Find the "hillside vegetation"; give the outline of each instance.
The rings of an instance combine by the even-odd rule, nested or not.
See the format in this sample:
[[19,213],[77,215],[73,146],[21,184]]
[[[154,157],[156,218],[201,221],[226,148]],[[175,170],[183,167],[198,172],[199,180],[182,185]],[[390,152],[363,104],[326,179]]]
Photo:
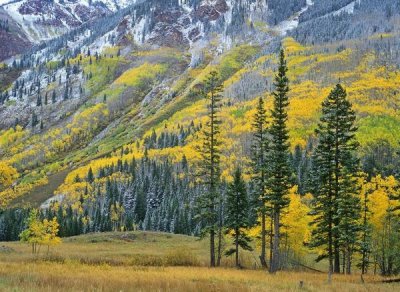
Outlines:
[[[321,110],[321,104],[335,83],[340,79],[345,86],[358,117],[357,124],[359,128],[357,139],[361,144],[363,153],[368,152],[368,147],[381,140],[387,141],[392,148],[397,148],[400,140],[400,122],[395,104],[400,95],[400,74],[396,67],[380,66],[380,56],[372,52],[361,53],[353,48],[359,44],[353,40],[339,47],[347,46],[350,48],[337,50],[338,46],[330,46],[304,47],[289,37],[283,41],[283,45],[288,56],[289,77],[292,81],[290,95],[289,120],[290,140],[293,150],[297,145],[305,149],[309,140],[313,136]],[[109,157],[94,160],[70,173],[60,191],[67,187],[70,189],[76,176],[84,178],[91,167],[95,173],[102,167],[117,163],[118,159],[129,162],[132,158],[141,159],[146,147],[150,159],[168,159],[174,163],[181,161],[184,155],[191,165],[196,165],[199,159],[196,149],[201,142],[198,131],[189,129],[193,126],[204,124],[206,117],[206,100],[193,100],[189,103],[184,103],[186,90],[180,89],[175,99],[158,112],[146,118],[140,132],[144,136],[124,145],[117,144],[112,147],[122,147],[127,154],[122,155],[120,150],[111,153]],[[266,108],[271,108],[272,100],[268,92],[263,91],[263,86],[250,96],[247,87],[255,88],[265,80],[270,84],[274,74],[273,67],[277,60],[274,54],[260,56],[245,65],[224,81],[226,96],[221,114],[222,124],[221,132],[224,146],[223,175],[228,180],[237,158],[248,162],[250,144],[244,142],[251,131],[252,121],[258,96],[266,96]],[[178,145],[149,147],[145,141],[155,134],[156,139],[163,135],[180,135],[183,129],[190,130],[183,141],[179,141]],[[224,59],[216,69],[224,71],[225,62],[232,62]],[[200,80],[209,69],[207,66],[196,78]],[[126,128],[123,133],[128,136]],[[184,92],[180,97],[179,92]]]
[[[195,100],[191,89],[213,69],[219,71],[224,82],[226,99],[222,114],[224,140],[230,147],[225,152],[244,159],[249,156],[248,147],[239,150],[242,141],[250,131],[255,102],[259,96],[267,97],[267,107],[271,108],[270,90],[276,64],[276,55],[260,53],[260,48],[243,46],[229,51],[209,64],[188,70],[185,74],[151,90],[149,85],[155,85],[167,75],[175,74],[166,68],[173,68],[185,59],[179,52],[169,49],[135,53],[133,57],[116,57],[117,49],[108,49],[105,56],[89,65],[90,56],[79,61],[85,72],[89,72],[94,76],[87,80],[85,87],[92,98],[65,123],[63,131],[58,123],[56,128],[46,128],[39,133],[18,127],[0,133],[3,156],[3,161],[17,168],[20,175],[18,187],[0,192],[4,206],[15,198],[30,192],[34,186],[47,183],[47,174],[57,172],[70,163],[85,164],[80,172],[86,172],[89,166],[85,163],[107,165],[113,161],[101,158],[98,163],[94,158],[107,154],[118,148],[130,149],[137,159],[143,155],[145,146],[143,142],[154,130],[158,136],[167,129],[170,134],[180,132],[177,126],[186,127],[191,123],[198,125],[204,122],[205,100]],[[377,141],[387,141],[391,147],[397,147],[400,140],[398,128],[399,123],[396,104],[399,97],[400,75],[395,64],[391,65],[390,44],[398,35],[375,36],[369,38],[368,42],[381,47],[379,52],[363,47],[362,41],[353,40],[329,45],[303,46],[291,38],[284,39],[283,45],[288,56],[289,75],[291,82],[289,121],[290,136],[292,148],[298,145],[305,147],[316,126],[322,101],[336,82],[340,80],[345,86],[358,117],[358,137],[364,152]],[[196,133],[190,133],[182,145],[149,150],[150,157],[167,157],[173,161],[180,161],[184,153],[190,163],[195,163]],[[134,61],[134,67],[126,71],[113,82],[113,70],[117,70],[116,66],[133,67],[123,63]],[[231,173],[232,167],[228,163],[234,159],[227,159],[224,167],[225,173]],[[102,86],[110,83],[110,87],[102,90]],[[150,94],[139,104],[145,93]],[[71,66],[76,61],[70,60]],[[132,107],[126,110],[127,104]]]

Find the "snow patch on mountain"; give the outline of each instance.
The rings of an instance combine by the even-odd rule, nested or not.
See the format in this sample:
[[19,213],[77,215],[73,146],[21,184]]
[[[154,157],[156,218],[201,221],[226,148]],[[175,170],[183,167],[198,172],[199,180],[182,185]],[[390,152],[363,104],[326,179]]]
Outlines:
[[42,21],[51,20],[48,16],[36,14],[22,15],[19,11],[21,7],[21,2],[15,2],[4,6],[4,9],[8,14],[11,17],[20,25],[27,36],[30,42],[35,43],[42,40],[46,40],[54,37],[66,31],[64,27],[64,29],[60,27],[56,26],[49,26],[45,29],[36,24]]
[[146,25],[149,21],[150,20],[146,17],[142,17],[140,20],[133,25],[132,32],[136,43],[141,44],[145,42],[146,38],[145,29]]
[[98,0],[93,2],[100,2],[104,4],[107,8],[114,12],[118,10],[130,6],[128,5],[133,5],[139,2],[141,0]]
[[276,30],[280,33],[280,35],[284,36],[288,33],[287,32],[298,27],[299,23],[299,19],[300,15],[306,12],[309,8],[311,6],[314,4],[312,0],[307,0],[307,5],[298,12],[288,19],[284,21],[283,21],[273,28]]
[[354,9],[355,5],[358,1],[359,4],[361,0],[357,0],[353,2],[340,9],[337,11],[333,12],[333,15],[341,15],[339,14],[344,13],[353,14],[354,13]]

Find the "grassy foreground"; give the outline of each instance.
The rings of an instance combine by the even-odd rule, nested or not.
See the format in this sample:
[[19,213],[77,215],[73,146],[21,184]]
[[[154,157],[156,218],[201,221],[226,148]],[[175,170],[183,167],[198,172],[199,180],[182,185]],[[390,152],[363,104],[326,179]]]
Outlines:
[[[30,255],[30,246],[18,243],[0,243],[0,291],[192,291],[301,291],[394,291],[400,288],[400,284],[380,284],[381,277],[366,276],[366,283],[362,284],[358,275],[350,276],[335,276],[332,284],[328,286],[326,274],[299,272],[282,272],[272,276],[262,270],[239,270],[231,268],[232,263],[230,259],[224,260],[222,268],[214,269],[207,268],[207,241],[199,241],[191,237],[158,233],[137,232],[133,233],[111,233],[82,236],[65,239],[63,244],[51,250],[49,254],[44,248],[39,256]],[[250,266],[254,258],[249,254],[245,254],[243,260]],[[303,288],[300,287],[300,281],[304,281]]]

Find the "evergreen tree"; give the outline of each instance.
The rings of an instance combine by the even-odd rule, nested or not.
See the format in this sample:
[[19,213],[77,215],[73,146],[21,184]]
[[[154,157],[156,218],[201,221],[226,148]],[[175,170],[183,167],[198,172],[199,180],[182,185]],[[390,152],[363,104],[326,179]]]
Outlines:
[[333,272],[340,273],[340,247],[344,245],[349,261],[356,238],[359,209],[359,201],[357,197],[358,189],[356,180],[358,172],[358,162],[355,155],[358,145],[355,139],[356,126],[354,126],[355,114],[347,97],[346,93],[342,86],[338,84],[331,92],[328,97],[322,104],[322,116],[316,132],[318,139],[318,144],[313,156],[313,192],[315,196],[313,207],[314,218],[313,222],[314,226],[312,246],[325,248],[325,253],[317,259],[328,258],[329,262],[329,280]]
[[91,166],[88,171],[87,177],[87,181],[90,183],[93,183],[94,181],[94,176]]
[[53,104],[56,103],[57,99],[56,101],[56,94],[54,90],[53,89],[52,96],[52,102]]
[[40,94],[37,96],[37,101],[36,106],[38,107],[42,106],[42,98]]
[[266,257],[266,219],[268,211],[267,204],[267,195],[266,191],[267,185],[267,167],[268,163],[267,156],[269,142],[268,141],[269,134],[268,133],[268,126],[265,106],[263,98],[260,97],[259,100],[254,118],[253,127],[252,163],[252,179],[254,183],[255,204],[257,212],[261,215],[261,250],[260,259],[262,267],[267,268]]
[[67,101],[69,97],[68,94],[69,90],[68,89],[68,84],[67,82],[64,93],[63,98],[64,102],[66,99]]
[[226,233],[231,234],[233,238],[234,248],[227,250],[225,254],[228,256],[235,254],[235,261],[236,267],[240,268],[239,257],[239,247],[245,250],[253,250],[249,243],[252,240],[244,233],[244,229],[248,228],[249,224],[248,219],[248,210],[249,206],[247,198],[245,182],[243,180],[240,168],[237,168],[234,175],[234,180],[228,187],[226,210]]
[[33,112],[32,115],[31,120],[31,124],[32,128],[35,128],[38,123],[39,123],[38,118],[35,112]]
[[218,187],[220,178],[220,143],[219,138],[221,121],[218,114],[220,105],[222,87],[217,72],[212,71],[208,76],[205,82],[204,89],[201,93],[209,101],[208,108],[208,120],[203,130],[204,137],[203,146],[200,150],[202,158],[201,169],[201,175],[203,178],[206,189],[204,193],[198,200],[198,206],[200,210],[199,215],[204,221],[205,226],[202,231],[203,235],[208,233],[210,237],[210,266],[215,267],[215,236],[217,229],[218,217],[217,206],[219,199]]
[[275,88],[273,95],[274,99],[273,110],[271,111],[272,121],[270,129],[271,141],[270,148],[269,163],[271,168],[270,173],[268,190],[269,194],[268,199],[272,207],[273,215],[274,234],[272,250],[272,261],[270,265],[270,271],[273,273],[280,269],[281,260],[280,253],[280,218],[282,210],[289,204],[289,200],[287,196],[290,186],[290,182],[291,174],[289,162],[289,148],[287,122],[288,117],[287,110],[289,103],[288,97],[289,87],[288,85],[289,81],[286,75],[288,70],[283,49],[280,53],[278,73],[275,78],[274,84]]

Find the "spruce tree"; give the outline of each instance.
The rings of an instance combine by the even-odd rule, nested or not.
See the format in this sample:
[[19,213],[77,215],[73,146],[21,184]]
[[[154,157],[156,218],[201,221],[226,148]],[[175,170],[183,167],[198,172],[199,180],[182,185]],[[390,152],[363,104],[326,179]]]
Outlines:
[[237,168],[235,172],[233,182],[229,185],[227,194],[226,217],[225,225],[227,234],[231,234],[233,238],[234,248],[227,250],[225,254],[228,256],[235,254],[235,261],[236,267],[240,268],[239,257],[239,247],[245,250],[253,250],[249,243],[252,240],[244,233],[244,229],[248,228],[249,224],[248,219],[248,210],[249,206],[247,198],[246,186],[242,176],[241,168]]
[[31,122],[31,127],[34,128],[35,128],[38,123],[39,123],[38,118],[35,112],[32,113]]
[[209,102],[207,107],[208,111],[208,120],[203,130],[204,140],[200,151],[202,159],[200,167],[205,189],[204,193],[198,198],[199,215],[204,221],[204,226],[202,231],[202,235],[209,234],[210,238],[210,266],[215,267],[215,238],[218,222],[218,212],[219,194],[218,189],[220,178],[220,142],[219,138],[221,121],[218,114],[220,106],[222,87],[217,72],[212,71],[205,80],[204,89],[201,93]]
[[67,101],[69,97],[68,94],[69,90],[68,89],[68,84],[67,82],[64,93],[63,98],[64,102],[66,99]]
[[57,99],[56,98],[56,94],[54,90],[53,89],[52,96],[52,102],[53,104],[56,103]]
[[289,103],[288,95],[289,89],[289,81],[286,74],[288,70],[286,63],[284,51],[280,50],[279,65],[278,72],[275,78],[274,84],[275,90],[273,94],[274,99],[273,108],[271,112],[272,120],[270,128],[270,132],[271,138],[269,160],[270,170],[268,188],[268,199],[272,207],[274,234],[272,250],[272,261],[270,265],[270,271],[273,273],[280,269],[281,262],[280,249],[280,226],[281,228],[280,218],[282,210],[289,204],[289,200],[287,196],[290,187],[291,171],[289,160],[290,151],[289,150],[289,139],[287,125],[286,125],[288,117],[287,110]]
[[268,162],[267,158],[268,146],[268,137],[269,137],[267,119],[265,106],[263,98],[260,97],[257,106],[253,124],[253,133],[252,156],[252,178],[255,188],[254,190],[256,210],[261,215],[261,249],[260,260],[262,267],[267,268],[266,257],[266,218],[270,209],[267,208],[267,195],[266,191],[267,187],[267,168]]
[[38,107],[42,106],[42,98],[40,94],[37,96],[37,100],[36,105]]
[[318,139],[318,144],[313,155],[313,168],[312,173],[314,200],[313,208],[314,224],[312,247],[325,247],[325,253],[317,259],[328,258],[329,264],[329,280],[333,272],[340,273],[340,248],[344,246],[347,259],[348,270],[350,269],[349,262],[358,231],[359,201],[357,197],[358,187],[357,188],[358,162],[355,155],[358,145],[355,139],[356,126],[354,126],[355,114],[351,107],[351,103],[347,99],[347,94],[339,83],[331,92],[327,98],[322,104],[322,115],[316,131]]
[[87,182],[92,183],[94,182],[94,176],[91,166],[88,171],[87,178]]

